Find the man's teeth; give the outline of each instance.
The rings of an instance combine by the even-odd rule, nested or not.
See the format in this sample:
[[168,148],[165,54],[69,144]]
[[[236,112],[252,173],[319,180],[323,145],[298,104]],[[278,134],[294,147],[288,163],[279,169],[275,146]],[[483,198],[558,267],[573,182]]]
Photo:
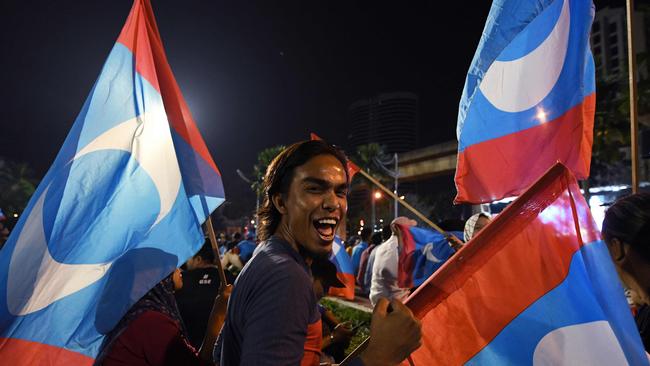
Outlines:
[[321,224],[336,225],[337,223],[338,222],[334,219],[322,219],[318,220],[318,223]]

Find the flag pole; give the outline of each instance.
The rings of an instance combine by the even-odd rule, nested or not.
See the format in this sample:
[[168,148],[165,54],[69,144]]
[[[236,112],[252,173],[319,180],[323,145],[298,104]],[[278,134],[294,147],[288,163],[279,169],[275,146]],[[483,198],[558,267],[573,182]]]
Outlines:
[[207,228],[209,240],[210,240],[213,251],[217,260],[217,266],[221,285],[220,288],[225,288],[225,285],[227,285],[227,282],[222,264],[217,241],[212,222],[210,214],[205,223]]
[[634,44],[633,20],[634,14],[634,0],[626,0],[627,14],[627,29],[628,51],[628,60],[630,104],[631,158],[632,184],[632,193],[637,193],[639,185],[638,137],[637,102],[636,69],[636,56]]
[[376,179],[362,169],[358,171],[366,178],[382,190],[397,202],[398,202],[409,210],[413,213],[419,218],[430,226],[437,231],[446,236],[447,236],[447,233],[412,206],[404,200],[399,197],[393,192],[382,184]]

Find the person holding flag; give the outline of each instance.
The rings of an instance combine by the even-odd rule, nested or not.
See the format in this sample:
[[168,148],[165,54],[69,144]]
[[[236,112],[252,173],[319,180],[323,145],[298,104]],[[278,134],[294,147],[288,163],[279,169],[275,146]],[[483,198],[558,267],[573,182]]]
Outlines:
[[[346,169],[346,159],[343,153],[322,141],[315,140],[296,143],[288,147],[271,162],[264,178],[264,202],[258,213],[259,221],[258,236],[261,241],[256,253],[238,276],[228,305],[226,318],[214,355],[221,365],[296,365],[301,363],[305,341],[308,333],[308,325],[316,323],[320,317],[310,271],[310,263],[315,258],[327,258],[331,251],[337,229],[347,211],[348,173]],[[348,365],[395,365],[403,360],[420,345],[421,332],[419,323],[401,302],[381,299],[375,308],[371,325],[371,340],[367,349]]]

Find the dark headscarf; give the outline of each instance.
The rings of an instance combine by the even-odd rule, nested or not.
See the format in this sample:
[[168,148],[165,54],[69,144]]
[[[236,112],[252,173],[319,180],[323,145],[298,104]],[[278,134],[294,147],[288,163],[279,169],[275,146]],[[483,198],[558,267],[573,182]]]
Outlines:
[[138,318],[141,314],[147,311],[157,311],[173,319],[179,326],[182,336],[187,338],[187,332],[181,317],[174,295],[174,286],[172,278],[173,274],[167,277],[157,284],[138,301],[134,304],[118,323],[106,336],[99,353],[95,361],[95,365],[101,365],[104,359],[110,351],[114,343],[125,330],[127,329],[131,322]]

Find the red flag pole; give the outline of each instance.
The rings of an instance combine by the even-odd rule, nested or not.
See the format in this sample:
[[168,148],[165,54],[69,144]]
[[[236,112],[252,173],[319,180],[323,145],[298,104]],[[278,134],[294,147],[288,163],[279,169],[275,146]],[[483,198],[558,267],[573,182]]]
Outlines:
[[632,192],[637,194],[639,185],[638,137],[637,102],[636,69],[636,56],[634,44],[633,19],[634,15],[634,0],[626,0],[627,14],[627,28],[628,50],[629,87],[630,95],[630,115],[631,149]]

